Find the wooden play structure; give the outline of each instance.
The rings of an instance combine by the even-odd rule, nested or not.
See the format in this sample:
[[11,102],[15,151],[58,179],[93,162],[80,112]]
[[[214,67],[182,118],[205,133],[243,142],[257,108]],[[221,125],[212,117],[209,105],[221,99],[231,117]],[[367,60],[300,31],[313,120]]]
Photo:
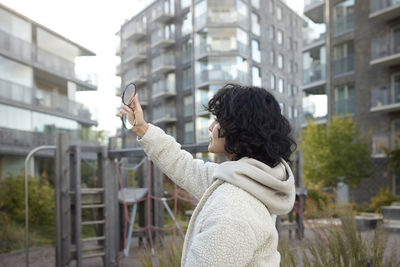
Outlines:
[[[88,258],[99,257],[103,258],[103,265],[113,267],[119,265],[119,258],[128,255],[132,236],[139,237],[139,240],[146,240],[153,249],[153,242],[157,242],[163,237],[164,231],[169,230],[177,231],[180,237],[184,238],[184,233],[175,219],[177,210],[176,206],[177,200],[192,201],[184,196],[178,188],[174,185],[174,192],[170,192],[169,197],[164,196],[163,182],[165,175],[153,165],[140,148],[122,149],[116,149],[117,140],[111,137],[108,147],[100,146],[85,146],[71,145],[69,138],[66,134],[59,134],[54,147],[56,168],[55,181],[56,223],[56,266],[61,267],[73,265],[84,266],[83,261]],[[95,186],[87,187],[81,180],[81,161],[86,158],[97,161],[97,180]],[[128,182],[128,158],[138,161],[136,168],[138,175],[138,188],[127,188]],[[285,221],[280,224],[281,229],[300,231],[302,237],[303,225],[301,217],[296,216],[296,222],[287,226]],[[207,145],[186,145],[181,147],[192,153],[207,152]],[[87,238],[82,238],[82,228],[89,225],[95,229],[95,235]],[[174,222],[174,227],[164,228],[164,214],[166,210]],[[92,215],[90,220],[83,220],[82,213],[89,210]],[[168,200],[174,202],[174,206],[171,210],[167,203]],[[28,250],[26,250],[27,266],[29,266],[29,257]],[[138,223],[133,227],[136,218]]]

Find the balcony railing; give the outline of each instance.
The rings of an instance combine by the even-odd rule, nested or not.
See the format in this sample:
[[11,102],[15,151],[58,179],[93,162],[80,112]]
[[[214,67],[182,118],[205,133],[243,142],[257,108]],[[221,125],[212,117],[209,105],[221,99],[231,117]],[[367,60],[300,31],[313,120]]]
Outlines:
[[323,3],[326,1],[324,0],[304,0],[304,5],[305,9],[308,7],[317,3]]
[[371,0],[370,3],[370,12],[371,14],[377,12],[391,7],[396,6],[400,7],[400,1],[398,0]]
[[147,74],[144,68],[133,68],[126,72],[126,73],[123,80],[126,81],[133,82],[137,85],[144,83],[147,81]]
[[319,81],[325,80],[326,78],[326,65],[325,63],[323,64],[314,64],[309,68],[303,70],[303,84],[305,85]]
[[334,60],[334,76],[339,76],[354,72],[354,54],[352,54],[340,59]]
[[69,99],[67,96],[58,94],[53,92],[50,92],[36,88],[28,87],[7,81],[3,80],[0,80],[0,98],[2,98],[29,105],[36,106],[55,111],[65,113],[70,115],[77,116],[83,119],[89,120],[93,120],[92,115],[86,107],[82,104]]
[[203,70],[197,77],[199,83],[206,83],[215,81],[219,81],[223,82],[228,81],[235,81],[243,83],[247,83],[248,79],[247,77],[247,73],[244,72],[232,67],[231,69],[221,69],[215,70],[217,69],[209,70]]
[[122,38],[125,39],[131,39],[135,41],[136,40],[143,38],[146,34],[146,29],[142,22],[134,20],[129,22],[125,25],[122,31]]
[[174,36],[174,32],[170,29],[172,28],[166,28],[162,29],[159,29],[154,31],[151,35],[151,46],[154,48],[160,47],[158,48],[164,48],[174,44],[175,42]]
[[124,52],[123,57],[123,61],[126,63],[131,61],[135,63],[142,61],[146,59],[146,45],[138,45],[136,46],[129,46]]
[[176,121],[176,108],[172,106],[160,106],[162,107],[155,108],[153,112],[153,123],[155,123],[165,121]]
[[347,99],[342,99],[335,101],[334,106],[335,110],[335,114],[339,116],[345,116],[349,114],[354,114],[355,112],[355,99],[356,98],[352,97]]
[[313,44],[321,42],[325,40],[326,38],[326,32],[320,33],[319,35],[315,35],[313,31],[310,29],[305,29],[303,33],[303,46],[310,46]]
[[174,13],[174,6],[169,4],[171,3],[170,2],[162,1],[160,1],[154,8],[153,20],[157,22],[165,23],[166,22],[173,18],[175,14]]
[[[36,147],[44,145],[55,145],[56,136],[60,131],[56,129],[50,131],[45,133],[41,132],[35,132],[4,128],[0,128],[0,145],[9,147],[30,149]],[[72,131],[67,131],[72,143],[78,145],[98,145],[97,137],[97,133],[93,132],[88,135],[82,131],[76,130]]]
[[383,107],[393,105],[398,103],[397,110],[400,110],[400,86],[397,85],[398,88],[395,88],[395,84],[394,86],[390,85],[384,85],[386,86],[381,86],[373,89],[371,92],[371,108],[374,109],[385,108]]
[[333,32],[334,36],[338,36],[352,31],[354,30],[354,14],[352,13],[342,17],[336,18],[334,18],[333,28]]
[[212,10],[208,10],[208,14],[206,13],[203,14],[196,18],[195,25],[196,30],[199,30],[203,28],[207,25],[228,24],[237,24],[247,29],[249,26],[249,20],[248,16],[243,15],[233,10],[230,12],[212,12]]
[[152,91],[152,97],[154,98],[163,95],[174,95],[176,94],[175,85],[174,83],[170,83],[166,80],[161,80],[153,84]]
[[202,42],[197,46],[195,48],[197,58],[206,54],[212,54],[214,53],[218,55],[221,55],[221,53],[232,53],[237,52],[243,55],[248,56],[249,51],[248,50],[248,45],[245,44],[239,41],[234,42],[236,43],[231,43],[230,45],[222,47],[220,46],[209,44]]
[[54,71],[62,74],[72,78],[80,80],[78,76],[75,73],[75,63],[68,60],[53,53],[36,46],[37,45],[33,44],[0,30],[0,48],[6,51],[17,58],[30,62],[36,63],[40,66],[50,71]]
[[388,64],[393,61],[394,65],[398,63],[398,58],[396,62],[396,60],[391,58],[391,56],[396,55],[400,56],[400,33],[397,33],[397,37],[395,34],[387,34],[385,35],[372,40],[371,47],[371,60],[373,61],[375,60],[382,61],[382,60],[386,61],[385,58],[387,58],[387,62]]
[[155,72],[166,72],[171,71],[175,69],[175,58],[174,54],[169,54],[162,54],[156,57],[152,60],[152,71]]
[[388,133],[384,133],[374,134],[372,136],[372,155],[376,157],[381,157],[385,156],[385,149],[390,149],[394,147],[395,133],[393,132],[386,132]]

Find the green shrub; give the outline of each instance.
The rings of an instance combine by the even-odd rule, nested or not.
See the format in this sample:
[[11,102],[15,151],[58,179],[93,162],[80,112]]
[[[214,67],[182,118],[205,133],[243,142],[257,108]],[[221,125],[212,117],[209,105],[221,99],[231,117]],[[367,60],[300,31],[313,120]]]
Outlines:
[[381,188],[377,194],[373,197],[371,199],[370,203],[369,208],[376,212],[380,212],[381,206],[384,206],[391,205],[391,203],[399,199],[393,195],[393,194],[391,190],[387,187],[388,188]]
[[139,253],[139,255],[141,266],[145,266],[152,267],[150,266],[171,267],[177,267],[181,266],[182,242],[178,240],[169,238],[168,240],[164,239],[160,245],[155,248],[155,255],[151,255],[151,251],[148,247]]
[[16,226],[14,222],[12,222],[10,216],[4,212],[0,212],[0,253],[8,252],[12,250],[20,248],[23,244],[24,236],[24,232]]
[[[49,185],[47,181],[43,182],[40,185],[37,178],[30,177],[28,181],[29,195],[29,222],[33,224],[51,225],[54,224],[55,203],[54,196],[54,189]],[[10,215],[10,219],[18,223],[24,223],[25,219],[25,184],[24,175],[22,173],[16,177],[10,175],[0,182],[0,210],[4,211]]]

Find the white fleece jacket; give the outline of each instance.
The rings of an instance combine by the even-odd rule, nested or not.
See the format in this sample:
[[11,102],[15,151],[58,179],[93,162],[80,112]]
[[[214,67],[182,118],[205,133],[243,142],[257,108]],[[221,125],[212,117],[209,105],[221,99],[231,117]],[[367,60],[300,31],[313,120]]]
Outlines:
[[251,158],[243,158],[237,161],[230,161],[219,164],[208,162],[193,158],[191,154],[183,150],[173,137],[167,135],[159,128],[150,124],[147,133],[138,141],[144,150],[156,166],[178,185],[189,192],[197,198],[199,202],[193,213],[187,230],[182,253],[182,266],[271,266],[275,267],[280,265],[280,255],[277,250],[278,240],[278,234],[275,226],[276,216],[287,213],[293,208],[295,194],[294,178],[290,168],[284,160],[274,169],[263,163]]

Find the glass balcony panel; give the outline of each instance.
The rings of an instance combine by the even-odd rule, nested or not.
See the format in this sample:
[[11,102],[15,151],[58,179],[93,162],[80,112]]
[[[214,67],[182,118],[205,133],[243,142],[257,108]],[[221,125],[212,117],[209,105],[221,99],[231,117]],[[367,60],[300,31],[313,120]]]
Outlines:
[[314,4],[318,3],[322,3],[326,1],[324,0],[304,0],[304,6],[307,7]]
[[335,109],[335,114],[339,116],[345,116],[349,114],[354,114],[355,112],[355,99],[356,98],[352,97],[347,99],[342,99],[335,101],[335,105],[334,103]]
[[175,11],[174,0],[165,0],[163,1],[159,1],[153,9],[153,13],[152,16],[154,21],[161,22],[165,22],[174,17]]
[[373,108],[377,108],[389,105],[396,104],[400,103],[400,82],[395,82],[394,84],[390,85],[381,86],[373,89],[371,92],[371,107]]
[[172,120],[176,120],[176,110],[175,106],[171,105],[167,105],[165,106],[155,107],[153,111],[153,122],[155,122],[163,120],[168,120],[166,119]]
[[392,32],[379,37],[372,40],[371,45],[371,59],[374,60],[383,58],[388,57],[394,55],[400,55],[400,28],[397,28]]
[[137,40],[145,36],[146,34],[146,28],[142,21],[138,20],[132,20],[125,25],[122,30],[122,38],[124,39],[128,39]]
[[334,22],[333,29],[334,36],[338,36],[342,34],[344,34],[350,32],[354,30],[354,14],[352,13],[342,17],[334,18]]
[[154,98],[160,95],[167,94],[171,95],[175,95],[176,94],[175,85],[174,83],[170,82],[167,80],[160,80],[154,83],[153,82],[152,93],[152,97]]
[[32,101],[33,93],[32,88],[31,88],[21,85],[4,80],[0,80],[0,98],[2,98],[19,102],[27,104],[31,104],[34,102]]
[[235,1],[231,0],[222,2],[218,0],[209,0],[207,1],[198,3],[195,8],[196,16],[195,20],[196,30],[200,29],[207,25],[220,24],[239,24],[247,29],[249,26],[248,9],[246,4],[241,1]]
[[351,54],[346,57],[335,60],[334,61],[334,76],[338,76],[353,72],[354,70],[354,54]]
[[164,28],[159,28],[152,32],[151,37],[151,43],[152,47],[160,47],[162,48],[175,43],[175,36],[174,38],[175,32],[175,28],[174,24],[170,24],[163,27]]
[[0,31],[0,49],[1,49],[20,59],[29,61],[31,60],[33,45],[30,43],[12,35],[1,30]]
[[370,13],[374,13],[384,9],[389,8],[396,5],[400,5],[400,0],[371,0],[370,3]]
[[303,70],[303,84],[305,85],[319,81],[327,80],[326,79],[326,64],[321,64],[315,63],[317,64],[311,64],[313,65],[309,68]]
[[195,49],[197,58],[207,53],[213,53],[234,52],[238,52],[244,55],[248,56],[248,46],[249,42],[247,33],[240,29],[225,29],[224,31],[218,30],[210,29],[205,33],[198,34],[197,40]]
[[146,57],[146,50],[147,48],[145,44],[141,44],[137,45],[131,45],[127,47],[128,48],[124,50],[123,59],[124,62],[128,62],[132,60],[136,62],[141,59],[145,59]]
[[391,148],[392,146],[392,140],[393,134],[391,133],[382,133],[378,134],[373,134],[372,137],[372,155],[375,156],[385,156],[385,152],[384,149],[387,148]]
[[138,85],[147,81],[147,72],[146,67],[138,67],[136,68],[132,68],[125,73],[123,79],[123,80],[129,82],[133,82],[137,84],[135,85]]

